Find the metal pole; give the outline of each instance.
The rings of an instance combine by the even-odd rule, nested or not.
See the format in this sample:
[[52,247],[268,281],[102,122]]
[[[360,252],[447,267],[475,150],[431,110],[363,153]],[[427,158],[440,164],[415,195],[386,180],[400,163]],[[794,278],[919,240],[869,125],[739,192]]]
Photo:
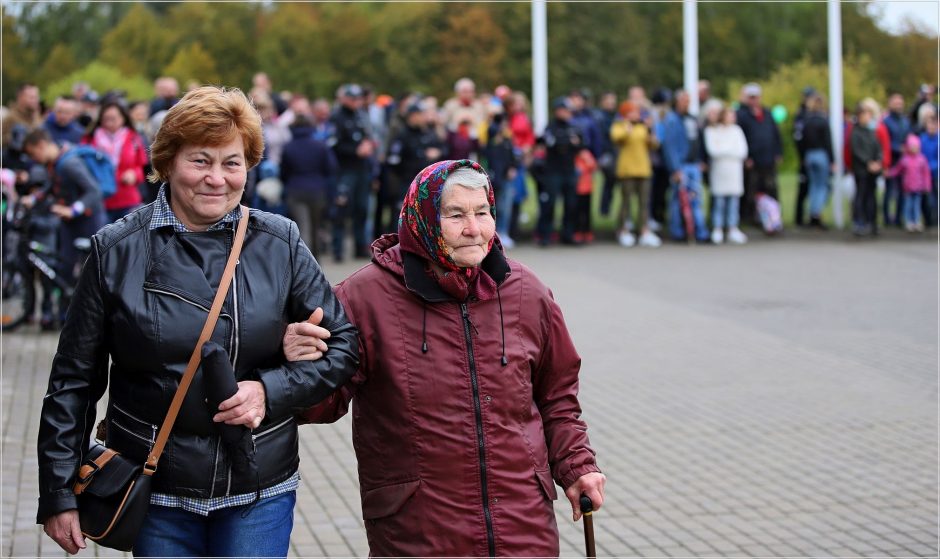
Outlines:
[[548,123],[548,69],[546,0],[532,0],[532,69],[533,112],[534,130],[536,135],[541,135]]
[[690,99],[689,112],[694,115],[699,115],[698,79],[698,35],[697,12],[697,0],[683,0],[683,24],[684,32],[683,36],[684,52],[683,56],[684,76],[684,89],[689,93]]
[[844,171],[843,152],[844,134],[843,111],[842,34],[840,0],[828,0],[828,43],[830,128],[834,153],[832,155],[835,168],[833,179],[832,197],[834,225],[841,230],[844,223],[842,195],[842,179]]

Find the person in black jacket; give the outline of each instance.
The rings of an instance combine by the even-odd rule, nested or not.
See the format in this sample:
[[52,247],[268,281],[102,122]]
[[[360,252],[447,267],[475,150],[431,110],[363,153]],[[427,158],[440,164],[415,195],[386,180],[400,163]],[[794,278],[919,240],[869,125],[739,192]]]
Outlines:
[[539,193],[539,215],[537,227],[538,242],[542,247],[551,243],[554,230],[554,216],[557,196],[561,196],[564,208],[561,236],[562,244],[579,244],[574,240],[575,218],[577,202],[576,188],[577,176],[575,166],[575,159],[579,151],[584,148],[584,140],[580,128],[572,122],[572,109],[569,99],[559,98],[553,102],[554,117],[543,132],[543,137],[546,150],[544,169],[544,182],[545,190]]
[[857,236],[877,235],[877,227],[876,182],[883,169],[883,153],[874,130],[877,122],[870,108],[860,105],[856,111],[856,122],[852,129],[849,142],[851,157],[851,170],[854,176],[856,185],[856,194],[853,200],[853,233]]
[[394,136],[390,138],[386,162],[394,179],[387,198],[393,202],[392,215],[396,216],[400,214],[403,201],[411,180],[403,177],[414,177],[429,164],[442,158],[444,151],[444,144],[435,131],[427,126],[425,111],[419,102],[413,102],[405,108],[404,125],[397,129]]
[[807,108],[807,100],[817,92],[811,87],[805,87],[802,93],[802,99],[798,110],[794,118],[792,136],[796,148],[798,159],[798,186],[795,211],[795,219],[796,225],[801,226],[805,225],[805,211],[806,201],[809,191],[809,182],[805,165],[805,148],[803,138],[803,130],[808,113]]
[[333,248],[335,261],[340,262],[344,257],[344,242],[347,220],[351,221],[355,258],[368,258],[370,239],[366,238],[367,217],[373,176],[374,157],[377,145],[372,136],[367,114],[363,111],[364,91],[358,84],[347,84],[340,88],[338,97],[340,105],[331,118],[335,136],[331,141],[339,166],[339,175],[337,184],[336,213],[333,226]]
[[[96,403],[108,389],[108,407],[101,430],[106,446],[141,464],[146,460],[201,332],[233,242],[234,227],[248,208],[239,205],[248,170],[260,161],[263,151],[261,119],[242,92],[209,86],[192,90],[168,111],[152,145],[153,177],[164,182],[156,200],[95,234],[58,346],[42,408],[38,440],[39,502],[37,520],[61,547],[72,555],[85,546],[72,487],[95,430]],[[245,242],[218,323],[210,338],[227,356],[217,360],[237,382],[237,393],[210,409],[200,369],[195,376],[153,477],[150,506],[132,552],[144,557],[283,556],[287,554],[299,476],[297,413],[322,400],[351,378],[358,365],[358,336],[292,221],[251,209]],[[311,318],[330,331],[329,350],[322,342],[311,346],[311,361],[287,362],[280,346],[289,324]],[[222,424],[251,428],[255,460],[244,460],[222,440]],[[237,465],[251,463],[250,472]]]
[[298,115],[290,127],[292,139],[284,146],[281,157],[280,174],[287,200],[288,208],[291,216],[297,224],[302,238],[316,258],[321,255],[320,236],[326,210],[333,199],[338,168],[335,154],[326,144],[314,138],[315,129],[311,120],[305,115]]
[[807,111],[802,122],[802,138],[801,142],[804,153],[803,159],[808,181],[808,195],[810,203],[809,211],[810,219],[808,225],[822,229],[827,228],[822,221],[822,214],[827,201],[829,190],[829,176],[833,166],[832,161],[833,153],[829,123],[824,111],[825,102],[820,95],[814,94],[806,102]]
[[745,161],[745,195],[741,205],[741,220],[756,223],[757,217],[755,203],[757,193],[768,194],[779,201],[777,189],[777,167],[782,160],[782,146],[779,131],[769,109],[761,104],[761,87],[755,83],[748,83],[743,88],[744,102],[737,112],[737,122],[744,132],[748,145],[748,157]]

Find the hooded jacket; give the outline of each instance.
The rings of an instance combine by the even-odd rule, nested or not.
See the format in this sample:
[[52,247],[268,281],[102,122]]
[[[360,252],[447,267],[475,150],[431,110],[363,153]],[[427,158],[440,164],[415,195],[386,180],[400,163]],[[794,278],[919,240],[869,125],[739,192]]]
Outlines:
[[580,360],[553,295],[526,266],[507,259],[495,242],[478,271],[494,280],[495,290],[476,290],[462,302],[444,291],[428,270],[428,259],[403,248],[397,235],[385,235],[373,243],[373,261],[337,286],[337,295],[360,334],[360,367],[351,382],[305,416],[312,422],[331,422],[344,415],[352,399],[354,444],[358,460],[362,508],[371,556],[558,556],[558,537],[552,501],[557,498],[555,482],[566,488],[584,474],[598,471],[577,397]]

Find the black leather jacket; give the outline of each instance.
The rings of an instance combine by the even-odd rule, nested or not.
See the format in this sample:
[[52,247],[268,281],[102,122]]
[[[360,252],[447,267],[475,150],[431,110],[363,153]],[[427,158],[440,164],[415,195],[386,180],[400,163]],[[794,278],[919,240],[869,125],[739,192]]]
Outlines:
[[[203,326],[233,242],[234,228],[201,233],[177,233],[170,227],[149,230],[154,205],[149,204],[93,236],[92,251],[84,267],[55,356],[42,411],[38,443],[40,496],[37,521],[77,506],[71,487],[95,426],[95,404],[109,387],[106,445],[141,462],[145,461]],[[254,492],[288,479],[298,468],[298,437],[294,414],[323,399],[350,378],[358,364],[358,337],[309,250],[302,243],[295,223],[283,218],[251,209],[249,227],[234,279],[211,339],[228,350],[238,380],[259,380],[266,391],[266,416],[254,435],[259,478],[251,480],[233,469],[205,406],[200,372],[194,380],[153,479],[153,491],[202,498]],[[286,362],[281,343],[288,322],[304,321],[318,305],[324,309],[323,326],[332,332],[327,353],[318,361]]]

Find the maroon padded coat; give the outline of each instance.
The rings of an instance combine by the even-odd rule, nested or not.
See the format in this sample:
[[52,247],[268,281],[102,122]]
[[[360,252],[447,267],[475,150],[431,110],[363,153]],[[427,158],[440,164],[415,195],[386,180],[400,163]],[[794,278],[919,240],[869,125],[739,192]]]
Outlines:
[[351,323],[359,329],[361,358],[359,372],[340,392],[307,413],[307,421],[335,422],[353,400],[353,441],[357,455],[363,514],[371,556],[558,556],[558,537],[552,501],[557,498],[555,482],[566,488],[584,474],[598,471],[577,397],[580,361],[552,293],[524,265],[505,259],[497,243],[480,267],[498,283],[498,295],[488,300],[468,300],[464,305],[443,292],[426,269],[426,261],[399,248],[396,235],[387,235],[373,243],[374,261],[343,281],[336,290]]

